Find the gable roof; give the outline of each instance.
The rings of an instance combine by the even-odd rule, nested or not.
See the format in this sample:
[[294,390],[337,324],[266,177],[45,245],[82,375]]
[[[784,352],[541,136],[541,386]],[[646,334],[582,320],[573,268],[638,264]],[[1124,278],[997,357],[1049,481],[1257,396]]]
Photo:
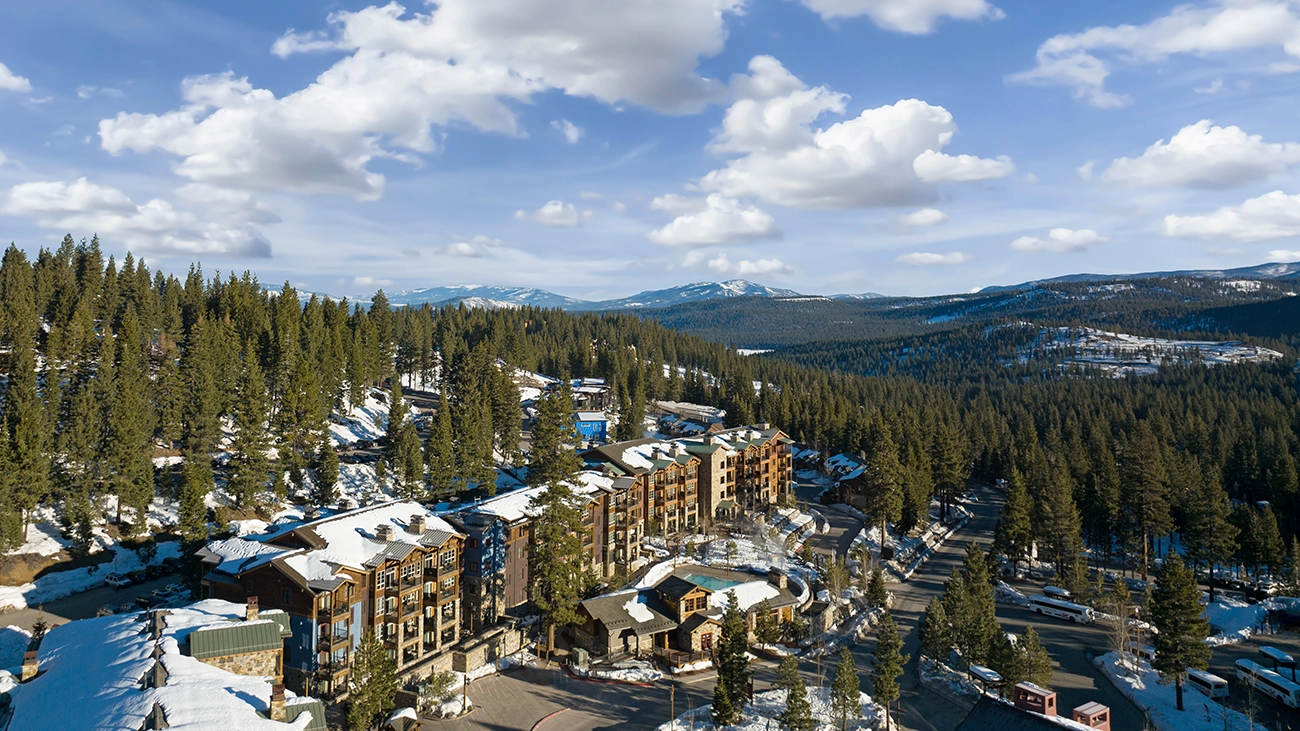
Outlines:
[[701,589],[712,595],[712,590],[700,586],[684,578],[675,575],[671,575],[654,587],[658,592],[675,599],[679,599],[696,590]]
[[280,624],[270,619],[197,629],[189,634],[190,656],[199,659],[207,659],[216,657],[279,649],[283,648],[283,638]]
[[670,610],[659,600],[655,592],[648,590],[624,591],[591,598],[580,602],[580,606],[594,619],[611,631],[631,629],[638,635],[652,634],[677,628],[677,623],[667,616]]

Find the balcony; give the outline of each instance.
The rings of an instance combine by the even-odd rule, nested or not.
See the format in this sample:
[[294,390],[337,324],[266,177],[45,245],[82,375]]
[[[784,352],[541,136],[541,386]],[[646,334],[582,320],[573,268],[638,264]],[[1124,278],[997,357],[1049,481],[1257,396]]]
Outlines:
[[346,660],[334,660],[318,664],[315,674],[319,678],[325,678],[332,679],[348,670],[348,665]]
[[455,587],[450,589],[444,590],[439,594],[439,600],[444,601],[455,597],[456,593]]

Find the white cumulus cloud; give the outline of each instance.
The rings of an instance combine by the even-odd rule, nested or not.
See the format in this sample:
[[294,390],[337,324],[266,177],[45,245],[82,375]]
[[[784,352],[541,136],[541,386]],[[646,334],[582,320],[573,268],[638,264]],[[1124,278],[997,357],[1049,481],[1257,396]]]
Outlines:
[[776,258],[762,259],[755,261],[745,260],[733,261],[724,253],[719,253],[710,259],[703,252],[693,251],[687,254],[683,261],[683,266],[694,268],[704,268],[719,275],[728,276],[747,276],[791,273],[794,269]]
[[1272,262],[1290,263],[1300,261],[1300,250],[1294,251],[1277,249],[1279,250],[1273,250],[1268,253],[1268,260]]
[[1026,236],[1019,237],[1010,244],[1011,248],[1031,253],[1049,252],[1058,253],[1066,253],[1081,252],[1091,245],[1108,241],[1107,238],[1090,229],[1073,230],[1065,228],[1055,228],[1050,230],[1046,238]]
[[1300,6],[1288,0],[1220,0],[1204,4],[1181,4],[1165,15],[1143,25],[1098,26],[1073,34],[1060,34],[1045,41],[1037,51],[1037,65],[1032,69],[1008,77],[1014,82],[1070,88],[1074,97],[1100,108],[1123,107],[1132,101],[1127,97],[1107,91],[1105,83],[1115,63],[1136,64],[1161,62],[1174,55],[1206,56],[1255,49],[1276,49],[1294,57],[1300,57]]
[[551,127],[561,133],[569,144],[576,144],[585,134],[585,130],[566,119],[551,121]]
[[703,199],[689,199],[669,194],[655,199],[650,206],[678,216],[664,227],[647,233],[647,238],[654,243],[669,246],[703,246],[761,239],[781,238],[783,234],[770,214],[754,206],[717,194],[711,194]]
[[1167,215],[1162,223],[1165,236],[1210,240],[1224,240],[1247,243],[1295,237],[1300,235],[1300,195],[1287,195],[1279,190],[1248,200],[1237,206],[1225,206],[1209,214],[1188,216]]
[[896,219],[897,223],[905,227],[912,228],[921,228],[934,226],[945,222],[949,220],[949,215],[942,211],[932,208],[923,208],[912,213],[901,216]]
[[92,184],[84,177],[71,182],[31,182],[13,186],[0,204],[0,214],[32,217],[40,227],[64,231],[93,231],[106,238],[115,239],[138,251],[167,255],[224,255],[254,257],[270,257],[270,244],[253,224],[278,221],[270,211],[250,199],[226,196],[206,189],[184,188],[177,192],[180,198],[203,209],[203,215],[175,207],[167,201],[156,199],[138,205],[118,189]]
[[558,227],[576,227],[582,218],[592,218],[593,214],[589,211],[579,212],[573,204],[557,200],[551,200],[532,213],[522,210],[515,211],[514,218],[521,221],[531,220],[544,225]]
[[912,34],[927,34],[933,32],[941,19],[974,20],[982,18],[1001,19],[1004,15],[1001,10],[983,0],[802,0],[804,5],[816,12],[825,20],[866,16],[879,27],[888,30]]
[[826,112],[843,113],[846,97],[821,87],[811,89],[771,57],[759,56],[750,61],[751,74],[734,76],[731,85],[736,98],[724,117],[724,123],[710,146],[716,154],[739,154],[699,181],[700,188],[734,199],[760,198],[770,203],[800,208],[836,209],[926,203],[936,198],[936,184],[1000,178],[1013,172],[1015,167],[1008,158],[984,159],[966,155],[950,156],[940,151],[951,143],[957,128],[949,111],[915,99],[867,110],[856,117],[821,128],[814,128],[815,121]]
[[163,151],[178,157],[175,172],[196,181],[235,187],[327,194],[342,193],[370,200],[383,194],[384,177],[367,167],[378,156],[418,162],[415,155],[435,152],[439,143],[432,127],[460,123],[488,132],[522,135],[512,101],[523,101],[550,89],[611,104],[632,103],[671,113],[692,113],[725,96],[721,83],[697,74],[699,59],[719,54],[726,40],[725,17],[742,11],[744,0],[538,0],[442,0],[425,13],[409,13],[398,3],[330,14],[329,32],[287,33],[271,49],[279,56],[331,49],[348,53],[301,90],[280,97],[230,73],[190,78],[182,85],[183,107],[164,114],[122,114],[99,123],[102,146],[111,153]]
[[1180,129],[1168,142],[1160,140],[1150,146],[1137,158],[1122,157],[1113,161],[1100,177],[1101,181],[1136,186],[1184,186],[1210,188],[1224,188],[1255,183],[1285,171],[1289,166],[1300,163],[1300,143],[1265,143],[1260,135],[1249,135],[1237,126],[1220,127],[1205,119]]
[[0,63],[0,90],[13,91],[23,93],[30,92],[32,88],[30,81],[26,78],[16,74],[9,69],[4,63]]
[[919,252],[899,256],[896,261],[915,266],[948,265],[962,264],[970,260],[969,256],[960,252],[954,252],[946,254]]

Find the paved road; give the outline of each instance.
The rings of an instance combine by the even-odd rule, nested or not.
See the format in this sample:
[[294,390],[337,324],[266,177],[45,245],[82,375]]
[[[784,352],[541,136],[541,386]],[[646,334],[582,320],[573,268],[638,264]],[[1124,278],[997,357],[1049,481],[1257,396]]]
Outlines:
[[137,596],[148,595],[151,591],[179,581],[179,575],[171,575],[118,589],[104,586],[47,603],[39,607],[0,613],[0,626],[11,625],[29,629],[43,610],[47,622],[59,624],[72,620],[94,617],[97,610],[104,605],[114,606],[133,603]]

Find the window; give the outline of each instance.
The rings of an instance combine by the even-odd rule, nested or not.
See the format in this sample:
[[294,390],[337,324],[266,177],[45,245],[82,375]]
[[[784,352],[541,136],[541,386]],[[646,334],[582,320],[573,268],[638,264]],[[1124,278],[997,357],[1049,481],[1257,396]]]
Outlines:
[[291,604],[292,598],[291,589],[287,588],[282,589],[282,604],[286,606]]
[[442,551],[440,558],[440,563],[442,567],[450,567],[454,565],[456,560],[456,552],[453,550]]
[[477,539],[473,538],[468,538],[466,545],[467,548],[477,548],[479,544]]
[[376,598],[375,611],[375,615],[382,615],[384,612],[385,602],[383,596]]
[[330,609],[331,605],[331,595],[325,594],[320,596],[318,603],[319,608],[322,610],[326,610]]
[[415,576],[419,568],[418,564],[413,562],[402,566],[401,569],[401,576],[404,584],[410,582]]

